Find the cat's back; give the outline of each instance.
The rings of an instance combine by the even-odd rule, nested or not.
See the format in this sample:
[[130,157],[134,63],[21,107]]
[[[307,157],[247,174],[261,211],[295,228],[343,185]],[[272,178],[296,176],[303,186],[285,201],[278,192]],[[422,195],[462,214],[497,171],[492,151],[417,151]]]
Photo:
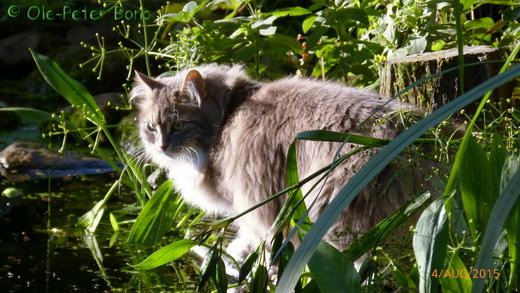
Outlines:
[[243,110],[252,115],[258,115],[258,119],[266,120],[275,119],[269,123],[276,121],[288,121],[292,117],[296,117],[300,123],[308,122],[317,128],[323,128],[335,121],[343,120],[346,116],[356,120],[362,120],[374,113],[378,116],[393,111],[410,108],[403,104],[380,97],[377,93],[370,91],[341,85],[330,81],[325,82],[309,78],[287,77],[269,83],[265,83],[245,102]]
[[274,106],[296,109],[305,108],[323,109],[332,107],[337,111],[351,107],[372,109],[378,105],[382,105],[388,110],[396,110],[402,107],[401,104],[381,98],[377,93],[370,91],[346,86],[330,81],[325,82],[309,78],[287,77],[272,82],[266,83],[251,97],[252,101],[264,104],[270,104]]

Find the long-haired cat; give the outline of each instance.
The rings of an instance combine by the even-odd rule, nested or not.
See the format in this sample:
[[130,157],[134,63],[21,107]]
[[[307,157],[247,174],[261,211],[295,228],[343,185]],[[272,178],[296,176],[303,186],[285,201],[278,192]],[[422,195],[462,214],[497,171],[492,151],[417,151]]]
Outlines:
[[[258,82],[247,77],[240,66],[207,65],[180,72],[172,77],[149,78],[138,73],[131,96],[139,110],[140,135],[146,152],[153,162],[164,169],[186,201],[206,211],[224,215],[239,213],[287,187],[285,169],[288,149],[297,133],[317,129],[352,133],[386,139],[393,138],[399,131],[397,120],[386,114],[410,109],[410,106],[386,100],[371,92],[343,86],[334,83],[294,77],[290,77],[267,83]],[[364,232],[402,205],[408,196],[419,189],[416,171],[403,163],[387,167],[374,182],[365,188],[345,211],[326,236],[326,240],[339,249],[343,249],[360,233]],[[238,237],[230,244],[228,251],[240,261],[265,237],[283,203],[284,196],[269,203],[240,219]],[[371,149],[351,157],[331,173],[323,186],[313,189],[305,201],[308,206],[315,201],[309,216],[314,221],[342,187],[376,150]],[[298,171],[301,179],[331,163],[340,143],[299,141],[297,145]],[[312,181],[302,187],[304,195],[316,181]],[[343,149],[342,155],[356,146],[348,143]]]

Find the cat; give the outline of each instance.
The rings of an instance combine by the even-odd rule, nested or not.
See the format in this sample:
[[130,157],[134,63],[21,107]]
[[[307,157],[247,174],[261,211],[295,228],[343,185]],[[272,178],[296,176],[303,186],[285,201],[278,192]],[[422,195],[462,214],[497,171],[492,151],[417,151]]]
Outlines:
[[[243,67],[211,64],[178,72],[175,76],[151,78],[137,72],[131,98],[137,107],[140,135],[146,154],[173,179],[176,188],[188,203],[208,212],[227,216],[239,213],[287,187],[285,171],[288,149],[297,133],[317,129],[351,133],[386,139],[394,138],[401,130],[396,113],[403,111],[418,113],[412,106],[384,99],[373,92],[307,78],[289,77],[270,82],[261,82],[248,78]],[[377,179],[363,190],[328,231],[325,240],[341,251],[357,237],[401,206],[410,195],[422,188],[416,169],[404,161],[386,167]],[[280,197],[239,219],[237,237],[226,250],[240,262],[265,238],[286,197]],[[312,190],[305,201],[308,206],[315,202],[308,215],[313,222],[343,186],[370,158],[378,149],[373,148],[351,157],[330,173],[324,185]],[[340,143],[331,142],[297,141],[298,170],[300,178],[304,178],[331,163]],[[302,186],[302,192],[306,195],[317,178]],[[346,143],[340,154],[350,151],[357,145]]]

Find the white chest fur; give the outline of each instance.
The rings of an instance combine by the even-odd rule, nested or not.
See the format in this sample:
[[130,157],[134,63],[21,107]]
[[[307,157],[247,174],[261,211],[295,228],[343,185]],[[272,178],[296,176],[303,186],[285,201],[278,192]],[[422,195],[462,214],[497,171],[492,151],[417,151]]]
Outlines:
[[159,166],[167,170],[169,178],[173,179],[175,188],[189,205],[195,206],[207,212],[223,215],[231,214],[233,211],[229,204],[220,196],[216,192],[214,187],[208,185],[205,175],[201,170],[202,160],[194,160],[189,157],[181,156],[177,158],[173,159],[165,155],[157,155],[152,158]]

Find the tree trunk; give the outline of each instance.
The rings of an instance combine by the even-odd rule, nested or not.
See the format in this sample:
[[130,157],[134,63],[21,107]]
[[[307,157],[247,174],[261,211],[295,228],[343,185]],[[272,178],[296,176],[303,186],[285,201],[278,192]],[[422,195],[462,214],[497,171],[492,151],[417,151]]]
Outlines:
[[[390,60],[385,63],[380,71],[381,79],[380,95],[388,97],[393,97],[416,81],[447,69],[454,68],[454,70],[432,78],[414,87],[399,97],[401,101],[417,105],[429,111],[434,110],[461,95],[458,65],[458,54],[456,48],[448,50],[409,56],[400,59]],[[503,62],[487,63],[482,63],[482,61],[502,60],[501,55],[498,49],[482,46],[464,47],[465,65],[480,62],[479,64],[465,67],[464,74],[464,90],[466,91],[498,74]],[[512,84],[507,84],[494,91],[494,98],[503,97],[511,97],[512,91]]]

